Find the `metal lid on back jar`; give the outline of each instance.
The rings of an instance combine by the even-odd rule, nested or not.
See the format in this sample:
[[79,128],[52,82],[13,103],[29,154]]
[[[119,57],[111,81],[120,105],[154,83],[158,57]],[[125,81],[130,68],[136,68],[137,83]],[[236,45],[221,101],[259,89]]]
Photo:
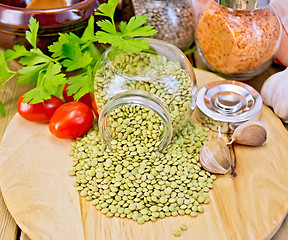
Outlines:
[[270,0],[213,0],[217,3],[223,6],[239,10],[251,10],[259,8],[262,8],[266,6],[270,3]]
[[253,88],[245,83],[229,80],[222,80],[209,83],[200,89],[197,96],[197,106],[196,115],[197,119],[212,130],[218,131],[220,126],[221,132],[225,133],[235,129],[239,125],[244,122],[253,119],[259,119],[260,113],[262,106],[262,99],[259,93]]

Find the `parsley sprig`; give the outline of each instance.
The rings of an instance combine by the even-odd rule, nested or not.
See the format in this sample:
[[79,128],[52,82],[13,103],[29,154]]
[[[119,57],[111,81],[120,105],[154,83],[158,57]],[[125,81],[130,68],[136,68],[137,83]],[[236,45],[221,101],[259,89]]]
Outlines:
[[103,43],[104,44],[109,43],[114,47],[118,47],[121,51],[126,52],[138,52],[149,48],[149,42],[145,40],[141,39],[134,39],[137,37],[144,37],[153,35],[157,32],[152,26],[148,26],[140,27],[147,22],[147,17],[145,16],[132,17],[128,23],[124,22],[120,22],[119,27],[120,31],[117,31],[115,24],[113,19],[115,10],[119,0],[112,0],[105,4],[100,5],[98,9],[101,12],[96,12],[95,15],[103,16],[109,18],[109,19],[98,21],[97,24],[101,29],[103,31],[99,31],[96,33],[96,37],[99,43]]
[[[105,18],[96,22],[100,30],[95,33],[94,24],[94,16],[90,17],[88,24],[81,37],[78,36],[73,33],[60,33],[58,40],[47,48],[51,54],[47,55],[37,47],[37,36],[39,27],[39,23],[32,17],[29,22],[29,29],[26,33],[26,38],[33,48],[27,50],[24,46],[16,45],[11,49],[0,52],[0,90],[10,80],[14,77],[17,77],[17,83],[23,85],[35,85],[35,87],[24,95],[24,102],[31,104],[38,103],[51,98],[51,94],[60,97],[66,83],[69,83],[68,92],[69,96],[74,95],[74,99],[78,100],[88,92],[93,92],[94,78],[94,74],[98,70],[103,54],[95,45],[95,43],[105,44],[109,44],[123,52],[137,52],[149,49],[149,41],[137,37],[146,37],[155,34],[156,30],[150,26],[142,26],[148,21],[146,16],[133,17],[127,22],[120,22],[118,29],[114,21],[114,16],[116,8],[118,4],[118,0],[108,0],[108,2],[100,5],[95,15],[102,16]],[[10,70],[7,63],[17,59],[22,66],[18,71],[14,71]],[[2,102],[0,100],[0,115],[5,116],[5,110]],[[69,77],[62,71],[69,72],[77,71],[77,75]]]

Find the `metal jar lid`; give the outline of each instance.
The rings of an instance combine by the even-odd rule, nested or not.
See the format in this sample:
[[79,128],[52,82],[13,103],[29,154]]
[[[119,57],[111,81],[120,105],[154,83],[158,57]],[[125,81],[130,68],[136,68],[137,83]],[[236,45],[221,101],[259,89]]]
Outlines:
[[[216,129],[211,129],[217,131],[218,126],[222,126],[221,132],[226,132],[230,129],[234,130],[237,126],[244,122],[252,119],[256,119],[256,116],[259,116],[260,111],[262,107],[262,99],[259,93],[255,89],[248,85],[244,83],[236,81],[228,80],[222,80],[209,83],[200,89],[197,96],[197,107],[196,116],[202,123],[205,118],[206,123],[208,121],[210,125],[212,124]],[[226,129],[223,123],[230,125]]]
[[254,9],[266,7],[270,2],[270,0],[214,0],[214,1],[223,6],[239,10],[252,10]]

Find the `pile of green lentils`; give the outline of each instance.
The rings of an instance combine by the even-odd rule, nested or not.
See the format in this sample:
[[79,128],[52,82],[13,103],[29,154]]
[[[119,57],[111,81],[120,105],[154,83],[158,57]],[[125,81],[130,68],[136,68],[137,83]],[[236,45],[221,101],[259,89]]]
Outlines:
[[139,148],[135,148],[133,144],[129,141],[113,142],[113,148],[118,149],[114,151],[105,145],[100,135],[97,123],[94,124],[92,129],[87,134],[81,138],[77,138],[72,144],[73,149],[72,152],[74,170],[69,173],[76,176],[75,188],[80,191],[80,195],[91,201],[96,208],[109,217],[113,216],[132,219],[140,224],[150,220],[155,221],[159,218],[171,216],[186,215],[197,216],[198,212],[204,212],[203,204],[208,203],[209,199],[208,192],[213,186],[212,182],[217,177],[202,169],[198,157],[202,146],[207,140],[207,130],[200,125],[195,124],[189,121],[183,129],[174,136],[170,145],[166,149],[161,152]]
[[[184,70],[176,66],[176,75],[181,78],[176,92],[170,91],[167,85],[165,100],[174,117],[173,121],[177,129],[169,146],[160,152],[157,150],[160,143],[164,127],[160,117],[146,107],[134,105],[124,105],[113,110],[109,117],[109,127],[112,134],[111,149],[106,145],[100,135],[97,120],[91,129],[84,136],[73,141],[71,155],[73,159],[73,169],[69,174],[76,177],[75,185],[81,196],[92,202],[98,210],[110,217],[116,217],[132,219],[140,224],[150,221],[155,221],[159,218],[182,215],[196,216],[204,211],[204,204],[209,203],[209,189],[213,188],[213,180],[217,177],[202,169],[199,160],[199,154],[202,147],[208,140],[208,129],[185,118],[186,112],[190,105],[186,102],[191,99],[190,92],[185,89],[191,87]],[[112,74],[107,65],[98,74],[98,80],[95,84],[99,91],[99,97],[103,91],[103,96],[107,97],[108,87],[105,83],[108,77],[112,82]],[[135,82],[126,81],[121,87],[145,89],[162,97],[159,85],[152,82],[141,84],[135,87]],[[141,68],[129,67],[136,62],[128,60],[129,64],[121,66],[128,71],[143,71],[148,55],[139,57]],[[164,68],[171,65],[163,58],[156,60],[159,64],[153,64],[149,66],[157,66],[156,72],[162,68],[166,75],[173,67]],[[98,104],[105,104],[107,99],[98,97]],[[115,62],[120,65],[120,60]],[[133,58],[138,57],[133,54]]]

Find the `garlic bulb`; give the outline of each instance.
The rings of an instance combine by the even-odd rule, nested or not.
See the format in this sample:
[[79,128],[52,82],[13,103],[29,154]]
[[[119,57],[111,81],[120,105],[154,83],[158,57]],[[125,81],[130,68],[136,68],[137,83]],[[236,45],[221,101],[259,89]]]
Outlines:
[[243,123],[236,128],[232,136],[232,140],[229,143],[229,144],[233,142],[244,145],[253,146],[260,146],[264,144],[264,143],[267,139],[267,131],[265,126],[262,122],[250,120],[244,123]]
[[264,103],[267,105],[272,107],[276,115],[282,119],[285,123],[288,123],[288,102],[287,98],[288,92],[288,69],[287,67],[284,71],[276,73],[270,76],[265,82],[261,90],[261,95]]
[[200,153],[199,160],[203,168],[208,171],[214,173],[224,174],[228,172],[231,167],[231,155],[229,149],[224,141],[219,137],[217,138],[213,138],[203,146]]

